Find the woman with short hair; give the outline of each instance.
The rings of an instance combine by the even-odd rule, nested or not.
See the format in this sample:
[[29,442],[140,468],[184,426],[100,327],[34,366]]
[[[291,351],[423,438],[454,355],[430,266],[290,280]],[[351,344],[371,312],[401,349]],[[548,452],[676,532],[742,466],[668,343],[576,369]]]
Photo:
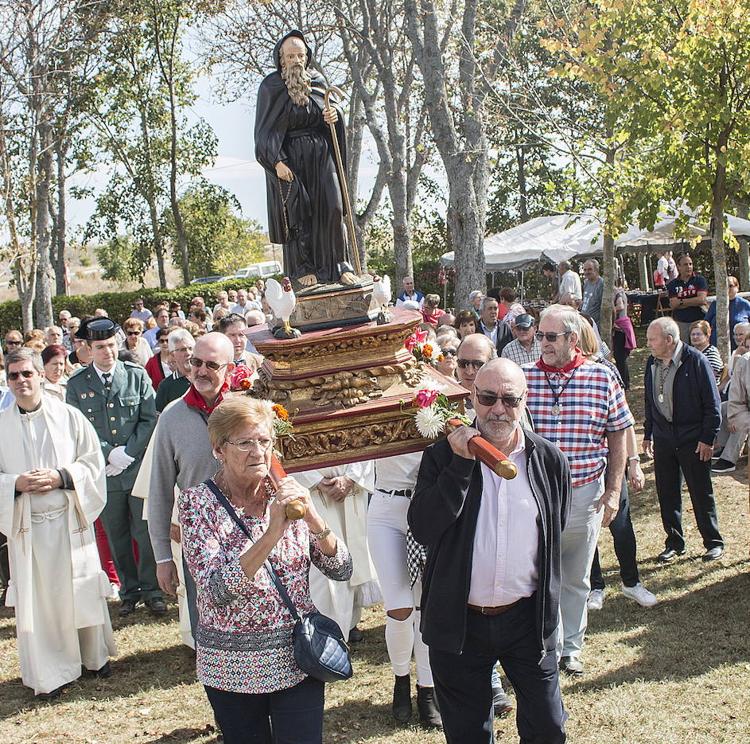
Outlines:
[[46,347],[41,353],[41,357],[44,371],[43,391],[47,394],[55,397],[64,402],[66,401],[67,382],[68,378],[66,374],[67,370],[67,350],[62,344],[54,344]]
[[706,356],[713,371],[717,384],[721,378],[724,367],[723,361],[717,348],[710,343],[711,326],[706,320],[696,320],[690,326],[690,344],[697,350],[701,352]]
[[478,332],[477,323],[477,319],[473,312],[468,310],[461,310],[456,316],[454,327],[457,329],[459,337],[462,341],[466,336]]
[[148,343],[143,336],[144,324],[139,318],[128,318],[123,324],[123,331],[126,336],[122,346],[122,350],[131,352],[141,365],[145,367],[152,355],[150,347]]
[[[352,560],[344,543],[333,534],[317,512],[309,494],[293,477],[285,477],[276,485],[269,478],[274,441],[274,413],[270,403],[239,394],[223,401],[208,418],[208,435],[220,468],[212,479],[181,493],[178,504],[184,557],[197,586],[198,624],[196,633],[197,671],[227,744],[290,742],[297,744],[321,744],[325,685],[301,671],[294,660],[292,632],[295,622],[263,564],[268,561],[286,589],[300,616],[315,611],[309,592],[309,572],[311,564],[332,580],[348,581],[352,574]],[[301,501],[305,507],[305,516],[298,520],[287,519],[285,508],[291,501]],[[213,488],[224,494],[252,539],[237,525]]]

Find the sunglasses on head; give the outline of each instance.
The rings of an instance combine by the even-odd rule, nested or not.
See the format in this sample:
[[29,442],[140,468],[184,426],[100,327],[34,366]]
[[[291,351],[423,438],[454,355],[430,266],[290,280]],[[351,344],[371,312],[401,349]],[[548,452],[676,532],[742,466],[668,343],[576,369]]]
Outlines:
[[485,362],[480,360],[458,359],[457,364],[459,368],[464,369],[470,366],[477,370],[484,366]]
[[567,337],[570,333],[570,331],[566,331],[557,333],[553,332],[537,332],[535,335],[536,339],[539,341],[545,340],[550,343],[554,343],[558,337],[563,336]]
[[481,405],[489,407],[494,406],[497,401],[501,400],[503,404],[506,408],[517,408],[523,400],[524,395],[516,396],[505,395],[501,396],[489,393],[484,393],[476,392],[476,399]]
[[192,357],[190,360],[190,364],[192,367],[199,368],[204,365],[209,369],[213,371],[218,371],[224,367],[226,367],[228,363],[220,364],[216,362],[210,361],[205,361],[196,357]]
[[31,370],[21,370],[23,371],[7,372],[7,379],[13,381],[18,380],[20,376],[25,379],[29,379],[34,376],[35,372]]

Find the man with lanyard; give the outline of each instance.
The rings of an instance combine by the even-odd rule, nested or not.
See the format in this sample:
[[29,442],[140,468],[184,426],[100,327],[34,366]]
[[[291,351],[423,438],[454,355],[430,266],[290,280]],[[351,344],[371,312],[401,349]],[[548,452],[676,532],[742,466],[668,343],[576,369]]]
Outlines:
[[[117,326],[111,319],[95,317],[81,324],[76,336],[85,340],[92,353],[92,364],[76,372],[68,381],[67,402],[80,410],[96,429],[106,464],[107,486],[107,502],[100,516],[108,537],[113,559],[121,582],[120,595],[121,601],[120,616],[124,617],[134,613],[138,601],[143,601],[153,614],[164,614],[166,607],[157,583],[154,559],[146,527],[142,517],[143,503],[131,493],[142,459],[156,422],[155,394],[145,370],[137,364],[118,361]],[[133,553],[133,539],[137,543],[139,558],[137,565]]]
[[705,355],[680,341],[678,325],[670,318],[657,318],[647,328],[647,343],[652,353],[647,362],[644,379],[645,413],[643,452],[654,458],[654,470],[663,526],[666,533],[665,550],[657,556],[660,563],[669,563],[686,552],[681,520],[682,506],[681,492],[683,475],[688,488],[696,520],[706,551],[702,558],[706,563],[717,559],[723,554],[723,540],[719,532],[716,505],[711,482],[711,458],[714,440],[721,424],[720,401],[712,370]]
[[606,366],[588,361],[578,347],[582,317],[568,306],[552,305],[542,313],[537,337],[541,345],[541,357],[536,363],[523,366],[528,386],[527,405],[537,433],[559,447],[566,456],[570,465],[573,489],[570,515],[561,540],[562,578],[560,604],[562,626],[558,642],[562,641],[561,670],[578,676],[584,672],[580,656],[587,624],[587,603],[590,587],[590,569],[601,526],[609,525],[619,509],[621,483],[626,463],[626,431],[634,422],[621,387],[615,376]]
[[[212,332],[199,338],[196,342],[190,362],[192,369],[192,383],[183,397],[169,405],[159,417],[150,449],[152,455],[147,504],[148,528],[157,566],[156,570],[159,586],[167,594],[174,597],[179,582],[177,568],[173,559],[170,538],[175,496],[175,487],[181,491],[199,484],[214,475],[218,467],[208,436],[207,422],[210,414],[220,403],[229,387],[228,381],[234,368],[233,358],[234,350],[229,337],[217,332]],[[195,584],[185,569],[185,584],[192,631],[195,639],[197,620]]]
[[705,278],[693,272],[693,263],[689,254],[685,253],[678,257],[677,266],[679,272],[678,276],[667,284],[667,288],[672,317],[679,327],[681,342],[690,344],[690,326],[694,321],[704,319],[708,306],[707,298],[708,286]]

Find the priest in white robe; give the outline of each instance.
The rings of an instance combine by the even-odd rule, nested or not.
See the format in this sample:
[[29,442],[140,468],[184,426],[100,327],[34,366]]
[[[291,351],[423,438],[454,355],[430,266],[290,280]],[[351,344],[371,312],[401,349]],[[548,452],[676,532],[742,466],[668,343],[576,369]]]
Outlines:
[[0,449],[0,531],[8,537],[11,579],[5,604],[15,607],[18,648],[22,682],[43,698],[57,697],[64,686],[81,677],[82,667],[99,676],[110,676],[109,657],[116,653],[106,599],[111,587],[100,565],[93,524],[105,505],[106,485],[101,449],[94,429],[79,411],[42,393],[43,369],[41,357],[30,349],[22,349],[6,356],[7,379],[16,403],[0,414],[3,445]]
[[374,488],[374,465],[372,460],[294,473],[294,478],[309,490],[316,508],[328,527],[344,541],[352,555],[353,573],[349,581],[344,582],[327,579],[316,567],[311,566],[309,576],[311,597],[317,609],[337,622],[346,638],[355,627],[360,618],[362,608],[381,600],[375,569],[370,557],[367,541],[367,517],[368,495]]

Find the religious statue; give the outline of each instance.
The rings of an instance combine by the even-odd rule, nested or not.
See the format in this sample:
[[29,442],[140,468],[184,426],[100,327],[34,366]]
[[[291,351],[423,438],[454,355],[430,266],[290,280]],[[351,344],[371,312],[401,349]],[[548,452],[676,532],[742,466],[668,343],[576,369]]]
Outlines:
[[261,82],[258,95],[255,126],[255,157],[266,171],[269,235],[271,242],[283,244],[285,273],[303,287],[311,287],[318,283],[354,284],[358,281],[348,260],[350,255],[344,221],[345,205],[336,167],[331,123],[334,125],[342,162],[345,168],[346,148],[343,121],[335,107],[326,105],[326,84],[322,74],[310,68],[312,53],[301,32],[293,29],[276,44],[273,54],[276,69]]

